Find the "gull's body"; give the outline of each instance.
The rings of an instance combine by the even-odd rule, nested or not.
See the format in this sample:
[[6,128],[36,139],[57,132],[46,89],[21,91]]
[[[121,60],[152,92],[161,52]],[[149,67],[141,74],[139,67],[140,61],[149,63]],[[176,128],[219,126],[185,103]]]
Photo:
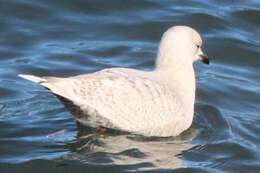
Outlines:
[[38,77],[30,75],[19,75],[22,77],[37,83],[47,88],[56,95],[68,100],[78,107],[83,112],[79,115],[75,116],[76,120],[85,125],[96,127],[100,126],[127,131],[148,136],[175,136],[189,128],[192,123],[194,111],[195,89],[195,76],[193,66],[193,61],[206,57],[202,55],[200,47],[202,43],[200,36],[196,31],[188,27],[180,26],[171,28],[164,34],[159,47],[155,69],[151,71],[146,71],[124,68],[115,68],[105,69],[100,71],[67,78],[45,77]]

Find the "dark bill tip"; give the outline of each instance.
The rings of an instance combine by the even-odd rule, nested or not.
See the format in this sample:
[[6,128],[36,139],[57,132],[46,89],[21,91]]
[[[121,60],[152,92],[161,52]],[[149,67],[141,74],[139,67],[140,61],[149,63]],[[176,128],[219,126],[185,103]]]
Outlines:
[[204,55],[200,55],[202,62],[206,64],[210,64],[210,62],[208,56],[203,54]]

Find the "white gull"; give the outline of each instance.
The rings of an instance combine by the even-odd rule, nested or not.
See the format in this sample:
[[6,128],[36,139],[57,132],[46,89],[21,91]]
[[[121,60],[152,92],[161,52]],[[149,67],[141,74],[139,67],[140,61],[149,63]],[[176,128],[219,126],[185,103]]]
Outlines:
[[159,136],[163,137],[172,136],[176,136],[190,127],[192,123],[194,111],[195,91],[195,78],[193,62],[197,60],[201,60],[208,64],[209,60],[202,52],[201,48],[202,44],[202,40],[198,32],[191,28],[186,26],[177,26],[169,28],[163,35],[158,50],[155,68],[151,71],[144,71],[127,68],[111,68],[91,73],[66,78],[50,77],[37,77],[32,75],[22,74],[18,76],[37,83],[47,88],[53,93],[63,100],[65,99],[70,102],[80,110],[79,114],[74,116],[77,121],[87,126],[112,128],[130,132],[147,136]]

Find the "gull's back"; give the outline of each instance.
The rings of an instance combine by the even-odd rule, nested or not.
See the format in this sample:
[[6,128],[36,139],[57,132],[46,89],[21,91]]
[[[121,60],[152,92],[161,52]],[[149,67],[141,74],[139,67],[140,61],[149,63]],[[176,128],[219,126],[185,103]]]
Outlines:
[[190,127],[193,119],[195,95],[195,76],[193,66],[193,62],[197,60],[202,60],[208,64],[209,62],[201,50],[202,40],[199,34],[192,28],[185,26],[176,26],[169,29],[164,33],[159,46],[155,69],[149,72],[123,68],[115,68],[107,69],[92,73],[67,78],[39,77],[28,75],[19,75],[22,77],[40,84],[50,90],[62,100],[69,103],[80,110],[80,114],[75,114],[77,121],[83,124],[94,127],[101,126],[123,130],[140,134],[147,136],[175,136],[179,134]]
[[[135,132],[148,136],[174,136],[180,133],[184,128],[179,121],[181,121],[185,110],[182,109],[181,99],[176,94],[173,89],[166,84],[157,79],[153,72],[149,72],[120,68],[112,68],[89,74],[66,78],[40,78],[38,83],[49,89],[55,94],[62,98],[67,100],[72,103],[80,109],[79,113],[74,115],[77,121],[85,125],[93,127],[101,126],[109,128],[116,128],[124,131]],[[30,81],[30,77],[26,76]]]

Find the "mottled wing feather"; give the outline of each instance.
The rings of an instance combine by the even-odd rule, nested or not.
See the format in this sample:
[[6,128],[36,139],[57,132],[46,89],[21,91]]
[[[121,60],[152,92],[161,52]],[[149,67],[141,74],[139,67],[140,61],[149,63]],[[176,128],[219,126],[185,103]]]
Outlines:
[[51,89],[55,93],[60,95],[72,101],[76,105],[80,106],[82,110],[96,120],[99,116],[108,121],[103,126],[111,126],[112,123],[117,128],[132,131],[144,131],[151,127],[155,127],[164,123],[168,123],[174,115],[170,114],[173,113],[178,114],[178,109],[180,108],[180,104],[175,98],[174,92],[167,86],[145,77],[139,77],[135,75],[131,75],[127,74],[122,71],[116,71],[114,70],[110,71],[106,70],[88,75],[81,76],[60,80],[56,82],[44,83],[43,85]]

